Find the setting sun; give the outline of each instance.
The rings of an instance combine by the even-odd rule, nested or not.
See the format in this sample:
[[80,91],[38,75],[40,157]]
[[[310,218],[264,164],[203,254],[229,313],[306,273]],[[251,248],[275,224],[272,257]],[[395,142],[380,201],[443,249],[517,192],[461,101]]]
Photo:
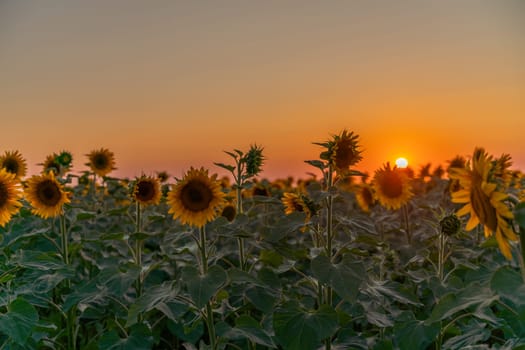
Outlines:
[[395,163],[398,168],[406,168],[408,165],[408,160],[405,158],[401,157],[396,159]]

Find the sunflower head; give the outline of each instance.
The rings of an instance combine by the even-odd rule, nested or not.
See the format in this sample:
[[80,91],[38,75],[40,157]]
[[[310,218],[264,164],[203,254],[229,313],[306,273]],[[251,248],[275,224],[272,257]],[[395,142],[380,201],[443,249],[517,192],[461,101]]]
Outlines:
[[28,181],[25,191],[25,197],[31,205],[33,214],[37,215],[45,219],[51,217],[55,217],[63,213],[63,205],[71,201],[68,197],[68,193],[64,191],[63,186],[57,180],[53,172],[49,172],[46,174],[32,176]]
[[380,203],[382,205],[388,209],[392,209],[393,210],[401,208],[401,206],[405,204],[412,198],[413,194],[409,180],[406,174],[398,169],[397,167],[391,168],[389,162],[382,168],[376,170],[372,184],[376,198]]
[[484,227],[485,236],[495,235],[500,249],[502,253],[506,258],[511,259],[510,241],[516,241],[517,237],[510,223],[514,216],[506,203],[508,196],[506,193],[506,188],[501,188],[501,184],[494,178],[494,167],[496,163],[492,161],[493,158],[482,148],[475,148],[470,164],[469,162],[464,168],[452,168],[449,175],[452,181],[458,181],[460,189],[451,193],[452,202],[464,204],[465,205],[455,213],[460,217],[470,215],[465,229],[469,231],[473,229],[481,223]]
[[62,166],[66,171],[70,169],[72,165],[73,157],[71,153],[69,151],[63,150],[57,155],[55,157],[56,162]]
[[227,220],[231,222],[235,219],[236,215],[236,209],[235,205],[230,203],[231,204],[228,204],[222,209],[221,216],[226,218]]
[[88,165],[93,172],[97,175],[103,177],[110,173],[111,171],[116,169],[115,166],[114,153],[105,148],[100,149],[91,151],[87,156],[89,161],[86,165]]
[[225,203],[224,194],[221,190],[220,184],[217,180],[217,175],[209,176],[207,170],[203,168],[195,169],[192,167],[172,188],[167,197],[168,204],[170,205],[169,213],[172,213],[174,219],[179,219],[182,224],[188,224],[192,226],[200,227],[204,226],[207,222],[212,221],[220,212]]
[[[302,193],[290,192],[285,192],[281,200],[284,206],[284,210],[286,215],[288,215],[294,212],[303,212],[306,214],[305,223],[309,222],[312,216],[316,214],[317,208],[312,200],[306,195]],[[303,233],[306,229],[305,225],[301,230]]]
[[162,194],[159,180],[156,178],[143,175],[135,181],[133,185],[132,196],[135,201],[143,205],[148,205],[152,204],[155,205],[159,203]]
[[461,222],[458,217],[454,214],[450,214],[442,218],[439,223],[441,232],[449,236],[452,236],[458,233],[461,227]]
[[339,135],[334,135],[333,138],[323,145],[327,145],[327,151],[321,154],[321,159],[326,159],[328,162],[337,172],[344,173],[348,171],[350,166],[357,164],[362,159],[359,141],[359,136],[344,129]]
[[161,183],[166,183],[169,179],[170,176],[169,175],[166,171],[161,171],[157,172],[157,178],[160,182]]
[[355,194],[356,200],[359,206],[363,211],[367,213],[370,211],[370,207],[375,203],[375,200],[372,186],[366,183],[362,183],[354,187]]
[[40,163],[39,165],[42,165],[42,174],[45,174],[51,172],[56,176],[62,176],[64,172],[64,168],[61,165],[57,160],[57,155],[58,154],[54,153],[45,157],[44,163]]
[[246,166],[246,176],[247,178],[251,177],[256,176],[261,172],[263,163],[265,159],[263,155],[263,148],[256,145],[252,145],[249,150],[244,157],[244,159]]
[[4,168],[0,168],[0,226],[4,227],[19,210],[22,205],[20,201],[22,198],[22,189],[19,180],[14,173],[9,172]]
[[25,160],[20,153],[16,150],[17,151],[6,151],[0,158],[0,168],[4,169],[8,172],[14,174],[16,178],[21,178],[25,176],[27,171],[26,161]]

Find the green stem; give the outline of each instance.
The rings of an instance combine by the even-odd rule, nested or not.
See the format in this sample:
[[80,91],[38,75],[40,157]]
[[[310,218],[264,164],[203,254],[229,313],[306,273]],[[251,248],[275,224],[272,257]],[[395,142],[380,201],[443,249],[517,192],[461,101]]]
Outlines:
[[[139,269],[139,274],[138,278],[136,282],[136,294],[138,299],[142,295],[143,285],[142,259],[142,252],[143,240],[137,236],[135,242],[135,257],[137,266]],[[142,228],[142,216],[141,205],[137,200],[136,205],[136,228],[135,233],[140,235]]]
[[439,235],[438,257],[438,277],[441,282],[443,282],[444,278],[444,273],[445,255],[446,241],[446,237],[444,233],[440,232]]
[[[211,301],[206,302],[206,318],[205,322],[207,325],[209,336],[210,345],[212,350],[215,350],[217,346],[216,341],[216,335],[214,323],[213,312],[212,308]],[[201,259],[201,274],[203,275],[207,274],[208,270],[208,264],[206,244],[206,235],[205,228],[203,225],[199,230],[199,236],[200,240],[199,244]]]
[[238,215],[243,213],[242,198],[242,192],[241,194],[243,184],[242,175],[243,170],[241,164],[240,160],[236,160],[236,165],[237,173],[235,177],[236,185],[236,191],[237,207],[237,211]]
[[241,236],[237,238],[239,250],[239,262],[240,268],[243,272],[245,268],[245,259],[244,244],[244,240]]
[[408,244],[411,244],[411,234],[409,222],[408,208],[406,204],[404,205],[403,206],[403,212],[404,216],[405,226],[407,241]]
[[[66,320],[67,337],[68,349],[76,350],[76,343],[74,331],[74,327],[76,315],[76,307],[72,306],[67,313]],[[60,217],[60,230],[61,236],[62,254],[62,258],[65,265],[68,266],[70,265],[69,254],[69,245],[66,227],[66,219],[63,213]],[[71,287],[71,281],[68,279],[66,279],[66,285],[69,290]]]
[[[333,197],[331,191],[333,184],[333,170],[332,166],[329,166],[327,177],[327,191],[329,191],[329,194],[327,198],[327,207],[326,238],[326,254],[331,263],[333,256],[332,250],[333,230]],[[327,286],[325,290],[325,300],[327,305],[332,306],[333,300],[333,294],[331,286]],[[325,342],[325,350],[331,350],[331,338],[329,337]]]

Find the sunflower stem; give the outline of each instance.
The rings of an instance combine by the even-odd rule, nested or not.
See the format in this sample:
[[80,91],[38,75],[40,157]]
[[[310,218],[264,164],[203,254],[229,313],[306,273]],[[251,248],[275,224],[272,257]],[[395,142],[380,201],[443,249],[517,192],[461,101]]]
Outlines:
[[[208,329],[210,345],[212,350],[216,350],[216,335],[213,316],[213,311],[211,301],[206,302],[206,318],[205,322]],[[201,274],[203,275],[207,274],[208,270],[207,248],[206,245],[206,237],[205,226],[201,226],[199,230],[199,245],[201,257]]]
[[[327,190],[329,193],[327,197],[327,211],[326,234],[327,234],[326,241],[326,252],[328,259],[332,262],[333,255],[332,252],[333,228],[333,194],[332,196],[331,191],[333,184],[333,168],[331,164],[328,169],[327,178]],[[325,291],[325,304],[332,306],[333,300],[333,295],[331,286],[326,286]],[[331,338],[329,337],[325,342],[325,350],[331,350]]]
[[[74,306],[68,310],[66,317],[67,341],[68,345],[68,349],[76,350],[76,344],[74,328],[75,320],[76,315],[75,314],[76,307]],[[67,235],[66,224],[66,218],[64,212],[60,217],[60,228],[62,248],[62,258],[65,265],[68,266],[70,265],[69,254],[69,244]],[[68,279],[65,280],[68,289],[72,288],[71,287],[71,281]]]
[[444,268],[445,260],[446,242],[447,238],[443,232],[439,232],[438,251],[438,277],[441,282],[443,282],[444,278]]
[[141,205],[137,200],[136,205],[136,227],[135,231],[136,235],[135,244],[135,257],[137,266],[139,269],[139,274],[138,278],[136,282],[136,294],[138,299],[142,294],[143,284],[142,261],[142,250],[143,240],[138,236],[141,232],[142,226],[142,214]]
[[403,205],[403,212],[405,224],[405,229],[407,241],[408,244],[411,244],[411,234],[410,227],[408,210],[408,206],[406,205],[407,204]]
[[244,271],[245,269],[245,259],[244,244],[244,240],[241,236],[237,238],[239,250],[239,265],[241,270]]

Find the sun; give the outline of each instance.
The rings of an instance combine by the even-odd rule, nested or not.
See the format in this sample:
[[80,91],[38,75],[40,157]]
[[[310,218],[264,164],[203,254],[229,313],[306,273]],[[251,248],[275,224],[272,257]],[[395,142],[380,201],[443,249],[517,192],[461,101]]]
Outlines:
[[408,160],[406,158],[402,157],[396,159],[395,163],[398,168],[406,168],[408,165]]

